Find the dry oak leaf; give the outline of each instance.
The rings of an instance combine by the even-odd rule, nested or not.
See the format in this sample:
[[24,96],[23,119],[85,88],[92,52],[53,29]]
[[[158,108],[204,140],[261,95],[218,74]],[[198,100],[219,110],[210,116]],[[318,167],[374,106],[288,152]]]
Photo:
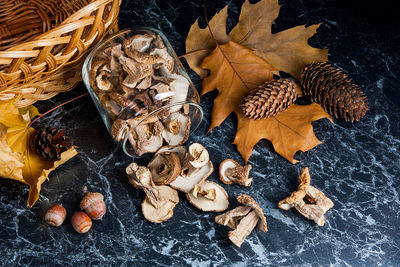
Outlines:
[[32,142],[33,138],[32,137],[36,134],[36,130],[30,127],[28,127],[32,116],[36,115],[35,109],[28,109],[29,116],[25,116],[21,115],[13,100],[7,101],[0,101],[0,124],[7,127],[6,140],[8,145],[14,153],[18,153],[22,158],[23,167],[22,170],[22,180],[16,174],[4,177],[17,180],[29,185],[30,189],[27,203],[28,207],[32,207],[39,198],[42,183],[48,178],[50,172],[76,155],[77,151],[73,147],[61,154],[61,160],[54,162],[42,159],[38,156],[34,150]]
[[[297,79],[300,75],[301,71],[305,64],[318,61],[323,62],[328,60],[328,50],[315,48],[308,45],[308,39],[312,37],[318,29],[319,25],[312,25],[308,27],[304,25],[298,26],[273,34],[271,32],[271,26],[273,22],[279,15],[280,7],[277,0],[262,0],[252,5],[248,0],[242,5],[239,21],[227,36],[226,31],[227,6],[218,13],[211,19],[209,24],[210,28],[201,29],[196,21],[191,27],[188,34],[186,42],[186,59],[190,67],[203,78],[206,76],[207,72],[198,67],[200,63],[216,46],[215,42],[222,44],[232,41],[245,46],[253,50],[255,54],[259,56],[278,69],[288,73]],[[215,41],[209,32],[212,31],[215,38]]]
[[254,55],[251,50],[234,42],[230,42],[224,45],[220,45],[207,57],[202,62],[201,67],[210,71],[210,76],[203,79],[202,86],[202,95],[203,95],[218,88],[219,93],[214,102],[211,118],[211,123],[209,131],[218,126],[228,117],[230,113],[235,112],[238,117],[238,128],[234,142],[237,146],[239,152],[246,163],[251,155],[254,145],[260,140],[264,138],[271,141],[275,151],[292,163],[299,162],[293,158],[294,154],[298,151],[306,151],[321,143],[315,136],[311,122],[322,118],[327,118],[332,121],[330,117],[319,104],[313,104],[304,106],[296,105],[292,105],[286,110],[271,118],[259,120],[249,120],[242,116],[239,104],[243,97],[260,84],[273,78],[273,74],[277,70],[262,59]]

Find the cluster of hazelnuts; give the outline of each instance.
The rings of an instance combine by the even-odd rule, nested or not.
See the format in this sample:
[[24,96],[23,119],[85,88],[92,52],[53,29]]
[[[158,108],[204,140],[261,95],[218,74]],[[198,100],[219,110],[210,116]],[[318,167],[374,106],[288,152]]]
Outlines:
[[[85,233],[89,231],[92,225],[92,220],[99,220],[103,217],[106,212],[106,207],[104,201],[104,197],[101,193],[95,192],[87,192],[84,197],[80,203],[80,209],[85,211],[79,211],[75,213],[71,218],[71,223],[74,229],[79,233]],[[60,205],[56,204],[50,208],[46,213],[45,218],[46,223],[52,226],[57,227],[61,225],[64,221],[66,216],[66,209]]]

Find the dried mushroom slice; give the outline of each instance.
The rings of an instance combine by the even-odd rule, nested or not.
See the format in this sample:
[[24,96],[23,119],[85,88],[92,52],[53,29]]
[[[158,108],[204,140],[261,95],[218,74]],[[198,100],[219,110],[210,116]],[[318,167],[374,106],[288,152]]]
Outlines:
[[163,61],[161,62],[156,62],[158,63],[162,63],[162,64],[168,71],[172,73],[174,69],[174,60],[172,56],[168,53],[167,48],[163,47],[165,48],[153,48],[150,52],[149,54],[151,55],[155,55],[163,59]]
[[123,84],[128,87],[132,88],[132,84],[137,83],[141,80],[148,76],[152,76],[154,71],[151,64],[146,64],[140,63],[136,61],[135,60],[124,56],[120,56],[119,59],[124,71],[127,73],[127,77],[124,79]]
[[209,154],[205,147],[199,143],[194,143],[189,146],[188,151],[187,159],[188,165],[189,165],[195,168],[200,168],[207,164],[206,163],[210,161],[209,156]]
[[142,212],[145,218],[149,221],[155,223],[160,223],[169,219],[173,216],[173,210],[176,205],[179,201],[179,199],[177,191],[168,186],[161,185],[156,187],[159,192],[159,196],[161,200],[157,202],[157,206],[153,205],[148,195],[142,203]]
[[173,215],[173,209],[179,201],[178,192],[168,186],[157,186],[154,184],[150,170],[146,167],[142,166],[138,166],[136,163],[132,163],[126,168],[126,172],[129,180],[136,188],[143,189],[146,195],[145,199],[142,203],[142,211],[145,218],[150,221],[156,223],[160,223],[172,217]]
[[229,231],[229,238],[236,246],[240,247],[244,241],[246,237],[250,234],[255,227],[257,225],[260,230],[267,233],[267,222],[262,210],[258,204],[250,195],[242,194],[237,197],[238,202],[245,205],[234,209],[223,214],[219,215],[215,217],[215,222],[219,224],[228,226],[235,230]]
[[230,184],[234,183],[239,184],[245,186],[250,186],[253,180],[253,178],[249,178],[249,173],[251,169],[251,165],[248,165],[242,166],[237,162],[231,159],[227,159],[222,162],[221,162],[219,170],[219,176],[221,181],[226,184]]
[[185,146],[162,146],[156,153],[156,154],[166,152],[171,152],[175,153],[178,157],[180,161],[180,163],[182,163],[185,156],[187,152],[187,151]]
[[126,54],[132,59],[133,59],[138,62],[144,64],[151,64],[151,65],[160,63],[164,63],[164,59],[161,57],[155,54],[149,54],[145,52],[140,52],[132,48],[129,48],[125,50]]
[[153,153],[157,151],[161,147],[163,143],[163,139],[162,135],[163,127],[162,123],[158,121],[157,122],[144,124],[143,122],[136,126],[135,131],[135,137],[129,139],[129,140],[137,155],[140,156],[146,153]]
[[226,210],[229,205],[228,195],[224,188],[217,184],[211,181],[204,181],[194,186],[194,187],[191,193],[187,193],[187,197],[189,202],[194,206],[199,209],[203,211],[210,212],[220,212]]
[[148,168],[149,168],[152,174],[153,180],[156,185],[168,184],[172,182],[177,178],[180,173],[181,167],[179,158],[174,152],[166,152],[156,154],[152,161],[148,164]]
[[189,82],[187,78],[182,75],[174,73],[171,73],[167,68],[163,67],[160,68],[160,73],[164,76],[171,79],[175,79],[175,80],[172,84],[172,89],[175,93],[171,100],[170,99],[170,104],[174,104],[176,103],[177,104],[171,107],[170,108],[170,113],[178,111],[182,108],[182,104],[178,104],[184,102],[185,102],[187,97],[189,86]]
[[164,122],[164,127],[163,136],[165,141],[170,145],[181,145],[185,143],[189,136],[191,124],[191,121],[189,116],[180,112],[175,112],[170,114]]
[[[288,210],[294,207],[304,216],[309,219],[312,220],[320,226],[323,226],[325,221],[324,215],[326,211],[333,207],[333,202],[321,191],[310,185],[310,175],[307,167],[304,167],[299,177],[300,183],[298,190],[294,192],[288,197],[278,203],[278,205],[281,209]],[[308,205],[303,199],[305,198],[312,203]]]
[[155,38],[156,36],[152,34],[146,33],[145,34],[141,34],[135,35],[132,37],[128,39],[124,40],[123,44],[124,50],[129,49],[134,49],[140,52],[144,52],[148,49],[149,49],[152,42]]
[[170,182],[170,186],[178,190],[183,192],[188,193],[192,190],[195,185],[200,183],[204,181],[206,178],[210,176],[213,171],[213,166],[211,161],[208,161],[208,163],[202,167],[192,172],[188,175],[186,176],[182,176],[182,174],[177,177],[176,180],[171,183]]

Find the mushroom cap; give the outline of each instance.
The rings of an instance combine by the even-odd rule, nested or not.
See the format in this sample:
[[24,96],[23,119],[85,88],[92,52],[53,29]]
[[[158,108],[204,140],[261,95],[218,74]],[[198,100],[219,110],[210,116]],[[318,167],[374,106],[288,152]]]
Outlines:
[[175,63],[173,58],[168,52],[167,48],[165,47],[163,48],[153,48],[150,52],[149,54],[158,56],[163,59],[163,64],[162,64],[169,72],[173,72]]
[[184,146],[173,146],[167,145],[169,146],[164,146],[159,149],[156,153],[156,154],[164,152],[174,152],[179,158],[181,165],[182,163],[184,158],[187,152],[186,147]]
[[142,203],[142,212],[145,218],[149,221],[155,223],[160,223],[167,220],[173,216],[173,210],[176,205],[179,201],[179,199],[177,191],[168,186],[162,185],[156,187],[160,193],[160,197],[163,203],[158,207],[161,207],[157,209],[152,205],[147,196]]
[[210,176],[213,171],[213,165],[211,161],[208,161],[208,163],[202,167],[189,174],[189,175],[184,177],[180,175],[169,185],[173,188],[183,192],[188,193],[192,190],[195,184],[198,184],[202,182],[209,176]]
[[126,167],[126,173],[129,181],[134,187],[134,188],[138,189],[142,189],[143,188],[141,184],[137,181],[139,179],[136,177],[136,173],[139,169],[144,167],[138,165],[137,163],[133,162]]
[[170,114],[164,122],[165,128],[164,126],[163,136],[166,142],[170,145],[181,145],[186,142],[189,136],[191,124],[191,121],[189,116],[183,113],[179,112],[175,112]]
[[146,34],[141,34],[135,35],[128,39],[124,40],[123,45],[125,50],[126,49],[132,48],[138,51],[143,52],[147,50],[150,46],[152,41],[155,39],[155,35],[148,33],[144,33]]
[[80,203],[80,209],[84,210],[88,207],[90,206],[94,203],[99,201],[103,201],[104,200],[104,196],[100,193],[96,192],[87,192],[84,197]]
[[156,185],[168,184],[174,181],[178,176],[180,174],[181,168],[179,157],[175,153],[171,152],[163,152],[155,155],[152,161],[148,164],[148,168],[149,168],[152,174],[152,179]]
[[258,229],[264,232],[267,232],[268,228],[267,227],[267,221],[265,216],[261,208],[257,202],[250,196],[246,194],[242,194],[237,197],[237,201],[240,203],[250,207],[254,210],[255,210],[257,214],[260,219],[257,224]]
[[204,190],[210,190],[215,189],[216,196],[214,200],[212,200],[202,196],[197,196],[197,198],[191,193],[186,194],[188,201],[194,206],[199,209],[203,211],[210,212],[219,212],[223,211],[227,209],[229,205],[228,195],[224,188],[214,182],[210,181],[204,181],[198,185]]
[[226,184],[232,184],[233,182],[226,176],[226,172],[228,169],[232,169],[241,165],[233,159],[226,159],[220,163],[219,170],[219,177],[222,182]]
[[205,147],[199,143],[192,143],[188,148],[189,163],[195,168],[200,168],[204,166],[208,161],[209,163],[209,154]]

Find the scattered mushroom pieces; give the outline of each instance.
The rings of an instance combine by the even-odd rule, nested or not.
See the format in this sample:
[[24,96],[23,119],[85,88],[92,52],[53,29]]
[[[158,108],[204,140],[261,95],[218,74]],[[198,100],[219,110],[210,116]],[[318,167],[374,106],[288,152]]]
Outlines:
[[250,186],[253,180],[253,178],[249,178],[249,173],[251,169],[251,165],[248,165],[242,166],[237,162],[231,159],[227,159],[222,162],[221,162],[219,170],[219,177],[222,182],[226,184],[230,184],[234,183],[245,186]]
[[[288,197],[278,203],[278,205],[281,209],[288,210],[293,207],[297,210],[304,216],[309,219],[312,220],[320,226],[323,226],[325,222],[324,214],[330,209],[334,206],[333,202],[321,191],[314,187],[310,185],[310,176],[309,172],[308,167],[304,167],[299,177],[300,183],[298,190],[294,192]],[[304,200],[305,197],[312,204],[307,204]]]
[[197,208],[203,211],[210,212],[220,212],[225,210],[229,207],[228,195],[224,188],[215,183],[211,181],[204,181],[195,185],[190,193],[187,193],[187,198],[190,203]]
[[181,145],[185,143],[189,136],[190,130],[191,121],[189,116],[180,112],[175,112],[170,114],[164,122],[164,126],[163,136],[166,142],[170,145]]
[[171,152],[163,152],[155,155],[152,161],[148,164],[148,168],[149,168],[152,174],[153,180],[156,185],[168,184],[174,181],[178,176],[180,174],[181,168],[179,157],[175,153]]
[[236,246],[240,247],[246,238],[252,231],[257,225],[258,229],[264,232],[267,232],[267,221],[260,206],[258,204],[251,196],[244,194],[237,196],[238,203],[245,204],[223,214],[219,215],[215,217],[215,222],[219,224],[228,226],[235,230],[229,231],[229,238]]
[[162,146],[163,142],[162,132],[164,127],[160,121],[155,121],[157,122],[144,124],[143,122],[135,127],[135,131],[136,135],[131,139],[129,140],[137,155],[142,155],[146,153],[154,153]]
[[179,201],[179,199],[177,191],[165,185],[157,186],[154,184],[150,170],[147,168],[142,166],[138,166],[136,163],[132,163],[126,168],[126,172],[130,181],[133,180],[133,185],[144,190],[147,195],[142,203],[142,211],[145,218],[151,222],[160,223],[167,220],[173,216],[173,209]]

